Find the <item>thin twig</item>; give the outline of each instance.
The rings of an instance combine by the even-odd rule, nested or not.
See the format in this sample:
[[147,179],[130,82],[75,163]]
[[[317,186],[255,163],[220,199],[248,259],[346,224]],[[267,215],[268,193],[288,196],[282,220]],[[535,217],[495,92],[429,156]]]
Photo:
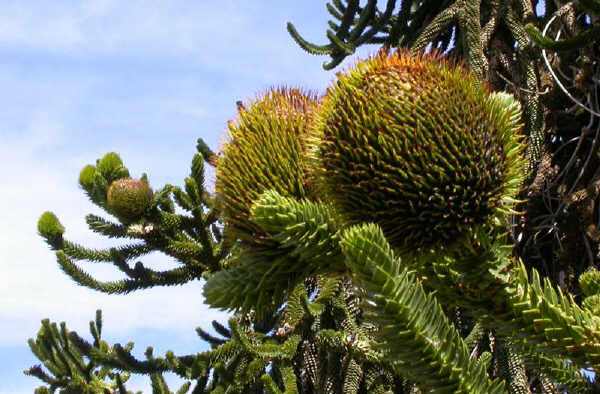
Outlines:
[[[587,111],[596,116],[600,117],[600,113],[597,112],[590,108],[589,108],[582,103],[571,95],[563,85],[558,78],[554,72],[550,64],[546,53],[546,49],[542,49],[542,55],[545,65],[560,89],[575,103],[583,108]],[[542,33],[542,36],[545,37],[548,29],[553,21],[557,18],[555,14],[548,22],[545,27]]]

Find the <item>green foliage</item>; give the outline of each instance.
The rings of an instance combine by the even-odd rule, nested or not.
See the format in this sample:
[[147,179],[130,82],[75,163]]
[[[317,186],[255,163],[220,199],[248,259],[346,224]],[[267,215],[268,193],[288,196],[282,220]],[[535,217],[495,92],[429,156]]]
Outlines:
[[366,225],[361,227],[352,227],[343,234],[341,245],[348,265],[356,282],[366,293],[366,304],[372,318],[379,323],[380,329],[378,346],[382,351],[385,358],[391,361],[398,372],[408,378],[415,379],[421,388],[438,392],[467,393],[501,393],[504,388],[502,383],[489,381],[484,367],[479,363],[470,359],[465,345],[455,328],[450,324],[434,296],[426,293],[413,275],[403,267],[400,260],[394,256],[381,230],[376,225]]
[[124,178],[129,178],[129,170],[124,166],[120,157],[117,153],[111,152],[96,161],[96,166],[90,165],[85,166],[81,171],[79,177],[79,183],[92,202],[103,208],[107,208],[107,194],[110,184],[119,179]]
[[[325,67],[334,67],[361,45],[371,43],[403,48],[391,56],[388,49],[340,74],[323,98],[297,89],[274,89],[245,105],[238,101],[238,118],[229,123],[229,139],[218,156],[201,139],[182,187],[166,185],[152,194],[145,174],[134,182],[119,156],[112,152],[80,171],[79,183],[92,202],[118,218],[118,223],[90,214],[85,219],[94,233],[132,241],[115,248],[91,249],[63,238],[64,229],[54,214],[47,212],[40,217],[37,230],[55,251],[60,268],[79,284],[107,293],[121,294],[155,286],[176,285],[203,278],[206,303],[235,313],[226,326],[213,321],[214,334],[197,328],[198,336],[211,346],[206,352],[177,356],[169,351],[157,357],[149,347],[142,361],[131,354],[132,346],[101,342],[101,315],[91,325],[93,344],[45,319],[31,349],[43,364],[26,371],[45,382],[36,392],[125,393],[128,373],[148,374],[154,393],[171,393],[162,373],[171,372],[186,380],[177,393],[392,393],[448,392],[475,393],[589,393],[600,392],[600,379],[588,380],[581,371],[600,370],[600,282],[595,254],[600,244],[597,213],[600,124],[597,119],[598,59],[595,20],[600,8],[597,0],[556,3],[544,1],[546,17],[535,16],[531,1],[388,1],[381,11],[376,1],[334,0],[326,4],[332,18],[326,46],[307,43],[289,23],[288,30],[305,51],[331,56]],[[100,282],[81,268],[82,261],[111,264],[125,275],[121,281]],[[158,272],[136,260],[156,250],[176,259],[176,268]],[[129,199],[140,206],[120,212],[113,200],[119,184],[141,189]],[[549,40],[545,31],[557,17],[568,34],[561,40]],[[216,194],[205,189],[205,163],[217,167]],[[565,68],[559,74],[572,82],[570,94],[542,64]],[[534,45],[564,50],[544,59]],[[521,129],[529,139],[524,157]],[[567,78],[566,65],[577,73]]]
[[[124,385],[131,375],[127,372],[119,373],[114,372],[111,367],[91,360],[85,350],[78,346],[79,340],[75,340],[76,334],[69,331],[63,322],[59,328],[55,323],[51,323],[46,318],[42,323],[42,327],[39,331],[36,340],[30,339],[29,345],[33,353],[43,362],[43,366],[49,373],[45,372],[40,364],[25,371],[25,374],[37,377],[49,386],[49,391],[44,385],[37,389],[36,393],[54,392],[57,388],[61,394],[90,394],[118,392],[122,394],[128,394],[133,393],[125,390]],[[102,323],[101,312],[97,311],[95,321],[90,322],[90,331],[94,341],[93,345],[89,345],[95,350],[111,354],[115,352],[115,348],[110,348],[108,344],[101,340]],[[126,349],[130,351],[134,344],[129,344]]]
[[[326,31],[330,43],[326,45],[316,45],[304,40],[290,22],[287,26],[289,32],[298,45],[309,53],[330,56],[332,60],[324,64],[324,69],[332,69],[341,63],[347,56],[352,55],[358,46],[365,44],[382,44],[390,47],[403,46],[412,47],[415,52],[421,52],[430,42],[436,48],[448,51],[452,50],[452,41],[451,27],[459,25],[458,35],[455,39],[469,55],[470,67],[477,64],[481,67],[484,60],[480,41],[475,45],[473,41],[481,35],[481,29],[475,18],[479,19],[478,3],[466,0],[455,2],[451,5],[434,1],[406,1],[386,0],[384,10],[379,10],[376,0],[370,0],[363,6],[356,0],[337,0],[327,2],[327,9],[333,18],[329,23],[331,29]],[[492,7],[500,7],[499,3],[492,3]]]
[[54,213],[47,211],[41,215],[38,221],[38,232],[53,249],[57,249],[61,246],[63,239],[62,237],[65,229],[60,222]]
[[592,312],[595,316],[600,316],[600,294],[595,294],[584,298],[583,303],[582,301],[582,306]]
[[574,37],[568,39],[558,40],[554,40],[544,37],[538,29],[533,24],[527,24],[525,29],[536,43],[537,44],[546,49],[561,50],[575,50],[588,45],[592,45],[600,34],[600,26],[594,26]]
[[[535,25],[528,23],[524,28],[536,44],[546,49],[561,51],[573,51],[587,46],[591,46],[600,41],[600,26],[591,24],[583,31],[571,37],[564,39],[557,39],[553,40],[542,35],[542,33]],[[596,17],[600,17],[600,1],[596,0],[580,0],[577,5],[581,8],[583,12],[588,13],[588,18],[591,14]]]
[[92,189],[94,185],[94,179],[96,171],[96,167],[92,165],[86,165],[81,171],[79,177],[79,183],[82,188],[87,191]]
[[339,21],[339,25],[330,21],[331,30],[327,30],[327,36],[331,43],[327,45],[317,45],[309,43],[300,36],[292,23],[288,23],[287,28],[294,39],[303,49],[312,54],[326,54],[331,56],[332,60],[324,65],[324,69],[331,69],[340,64],[346,56],[351,55],[359,45],[370,43],[383,43],[382,38],[375,36],[383,30],[387,30],[396,2],[395,0],[388,1],[384,13],[378,11],[376,0],[369,0],[365,7],[360,7],[360,1],[350,0],[346,6],[340,1],[332,1],[333,5],[327,2],[327,9],[332,16]]
[[128,170],[123,166],[123,162],[118,154],[114,152],[110,152],[97,161],[97,169],[98,173],[104,177],[109,184],[118,179],[130,176],[129,175]]
[[[88,215],[86,219],[91,230],[110,238],[123,238],[135,241],[124,246],[97,250],[76,244],[62,237],[64,229],[54,214],[48,212],[42,215],[38,224],[39,232],[56,251],[57,260],[61,269],[75,281],[84,286],[107,293],[120,294],[160,285],[177,285],[201,278],[203,274],[219,269],[222,258],[228,254],[231,242],[223,239],[222,230],[214,226],[219,218],[220,208],[209,199],[203,183],[201,155],[195,156],[192,168],[192,177],[186,179],[186,192],[175,186],[167,185],[153,194],[144,175],[141,180],[128,179],[128,171],[117,154],[110,153],[98,160],[97,167],[85,166],[80,175],[80,183],[92,202],[119,218],[121,223],[115,223],[95,215]],[[97,281],[76,263],[84,260],[111,264],[125,275],[125,279],[109,282]],[[138,261],[133,264],[129,262],[155,250],[176,258],[180,266],[163,271],[154,270]],[[176,215],[173,199],[186,213]]]
[[340,261],[341,252],[338,245],[339,239],[338,233],[339,220],[337,214],[331,205],[325,203],[305,201],[300,202],[292,198],[284,197],[274,191],[267,191],[256,200],[251,209],[251,217],[262,229],[272,235],[274,240],[278,241],[279,248],[285,251],[288,256],[298,258],[300,262],[308,264],[321,264],[320,270],[326,270],[325,265],[334,266],[336,261]]
[[594,268],[593,268],[582,274],[579,278],[579,285],[581,289],[585,296],[590,296],[600,294],[600,271]]
[[[154,394],[172,394],[163,376],[163,372],[173,372],[186,381],[176,393],[232,392],[237,393],[262,392],[264,384],[275,392],[283,385],[288,393],[296,392],[294,378],[290,373],[290,362],[299,343],[299,336],[291,336],[284,340],[255,330],[243,319],[230,319],[229,330],[215,322],[215,326],[225,338],[214,337],[198,328],[198,334],[214,348],[206,352],[176,357],[170,350],[162,357],[155,357],[150,346],[145,353],[146,360],[139,360],[132,355],[133,342],[124,346],[117,344],[111,346],[101,340],[101,312],[97,311],[95,322],[90,322],[90,330],[94,340],[91,344],[75,333],[68,330],[63,322],[58,329],[56,324],[44,319],[36,341],[30,340],[31,349],[44,365],[30,368],[25,373],[39,378],[48,385],[39,387],[38,392],[53,392],[58,389],[60,393],[68,394],[72,393],[99,394],[115,393],[130,394],[124,387],[131,373],[145,374],[149,375]],[[127,371],[119,373],[114,370]]]
[[230,269],[218,272],[209,279],[204,288],[203,294],[210,305],[224,309],[248,311],[255,309],[260,313],[278,307],[296,284],[316,272],[339,272],[343,266],[338,241],[336,215],[331,206],[307,201],[299,202],[292,198],[286,198],[273,191],[269,191],[260,196],[251,208],[251,218],[265,232],[272,235],[271,239],[277,242],[277,247],[267,251],[241,248],[234,252],[227,264]]

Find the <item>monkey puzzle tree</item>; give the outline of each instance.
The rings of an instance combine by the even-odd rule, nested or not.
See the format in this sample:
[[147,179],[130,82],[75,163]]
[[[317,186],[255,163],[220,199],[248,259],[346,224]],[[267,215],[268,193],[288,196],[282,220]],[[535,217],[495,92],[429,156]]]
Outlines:
[[[133,344],[112,346],[101,340],[101,313],[90,325],[93,343],[46,320],[30,347],[43,364],[25,371],[47,383],[38,392],[124,393],[130,373],[150,374],[154,393],[170,393],[161,373],[173,372],[188,381],[177,392],[301,392],[408,392],[517,393],[600,392],[600,382],[582,376],[582,368],[597,370],[600,360],[600,275],[598,271],[600,170],[597,146],[600,130],[598,0],[548,2],[512,1],[387,1],[381,10],[376,1],[338,0],[326,4],[331,16],[328,44],[318,46],[305,41],[290,23],[287,28],[302,49],[331,57],[324,68],[334,68],[362,44],[380,44],[388,48],[338,74],[337,80],[322,96],[295,88],[273,89],[238,107],[237,119],[229,123],[229,139],[218,156],[200,140],[184,189],[171,185],[152,191],[145,175],[135,181],[116,153],[110,153],[82,170],[78,181],[91,200],[118,219],[118,223],[88,214],[89,228],[107,237],[132,239],[131,245],[96,251],[63,239],[64,227],[51,212],[43,213],[37,228],[56,254],[61,269],[78,283],[103,292],[121,294],[154,286],[179,284],[205,278],[204,296],[209,305],[235,312],[226,327],[214,321],[217,338],[198,328],[198,335],[212,346],[210,351],[177,356],[170,352],[157,358],[149,347],[144,361],[131,355]],[[111,262],[126,278],[115,282],[99,282],[80,268],[77,261]],[[156,250],[175,258],[179,267],[159,272],[132,260]],[[204,164],[216,166],[217,181],[214,195],[204,185]]]

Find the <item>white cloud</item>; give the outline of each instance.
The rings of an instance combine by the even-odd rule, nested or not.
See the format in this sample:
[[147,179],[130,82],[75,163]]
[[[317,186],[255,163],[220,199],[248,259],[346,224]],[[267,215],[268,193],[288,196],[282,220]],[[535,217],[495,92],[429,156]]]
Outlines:
[[[0,11],[0,42],[5,46],[16,48],[56,51],[68,54],[67,51],[85,53],[108,54],[129,50],[136,54],[154,52],[167,56],[171,54],[182,54],[196,56],[204,55],[203,50],[221,48],[223,53],[229,51],[253,51],[272,46],[273,41],[259,41],[254,38],[266,38],[264,28],[256,24],[258,14],[269,9],[263,4],[250,5],[233,1],[223,1],[218,3],[200,3],[177,1],[149,1],[136,0],[125,3],[113,1],[95,0],[73,4],[67,2],[33,1],[25,3],[12,1]],[[251,45],[242,45],[242,39]],[[284,29],[283,21],[278,22]]]
[[310,74],[309,78],[317,81],[311,88],[323,87],[328,78],[319,65],[327,58],[308,55],[297,46],[286,31],[285,24],[288,20],[294,21],[308,37],[315,37],[310,28],[318,25],[317,41],[326,42],[325,35],[326,19],[323,2],[314,1],[310,6],[313,12],[306,12],[304,4],[282,6],[268,2],[241,2],[232,0],[216,2],[156,1],[135,0],[127,2],[108,0],[94,0],[73,3],[33,0],[25,3],[14,1],[0,9],[0,47],[18,51],[40,51],[70,58],[89,58],[116,57],[138,59],[157,57],[168,63],[177,59],[186,63],[192,68],[217,70],[237,76],[241,75],[281,83],[296,76]]

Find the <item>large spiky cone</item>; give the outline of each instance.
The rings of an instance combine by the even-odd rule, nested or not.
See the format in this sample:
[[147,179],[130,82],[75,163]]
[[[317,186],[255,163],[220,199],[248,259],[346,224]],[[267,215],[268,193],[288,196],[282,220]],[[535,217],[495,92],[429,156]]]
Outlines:
[[259,195],[268,190],[275,190],[284,196],[300,198],[308,197],[310,193],[306,177],[305,159],[306,139],[318,102],[316,95],[292,88],[279,88],[270,90],[246,106],[240,105],[237,119],[229,123],[229,140],[223,147],[216,171],[216,194],[222,201],[225,219],[239,239],[255,244],[260,244],[263,233],[258,226],[250,220],[250,208]]
[[424,247],[446,245],[483,223],[489,223],[510,212],[513,199],[522,180],[523,166],[521,139],[518,134],[520,127],[520,108],[518,103],[508,94],[493,94],[462,66],[427,55],[413,56],[403,52],[382,52],[375,57],[359,62],[347,72],[338,76],[337,82],[328,90],[317,119],[311,152],[319,185],[324,193],[335,202],[342,215],[351,223],[374,222],[380,225],[391,244],[400,249],[413,250]]

